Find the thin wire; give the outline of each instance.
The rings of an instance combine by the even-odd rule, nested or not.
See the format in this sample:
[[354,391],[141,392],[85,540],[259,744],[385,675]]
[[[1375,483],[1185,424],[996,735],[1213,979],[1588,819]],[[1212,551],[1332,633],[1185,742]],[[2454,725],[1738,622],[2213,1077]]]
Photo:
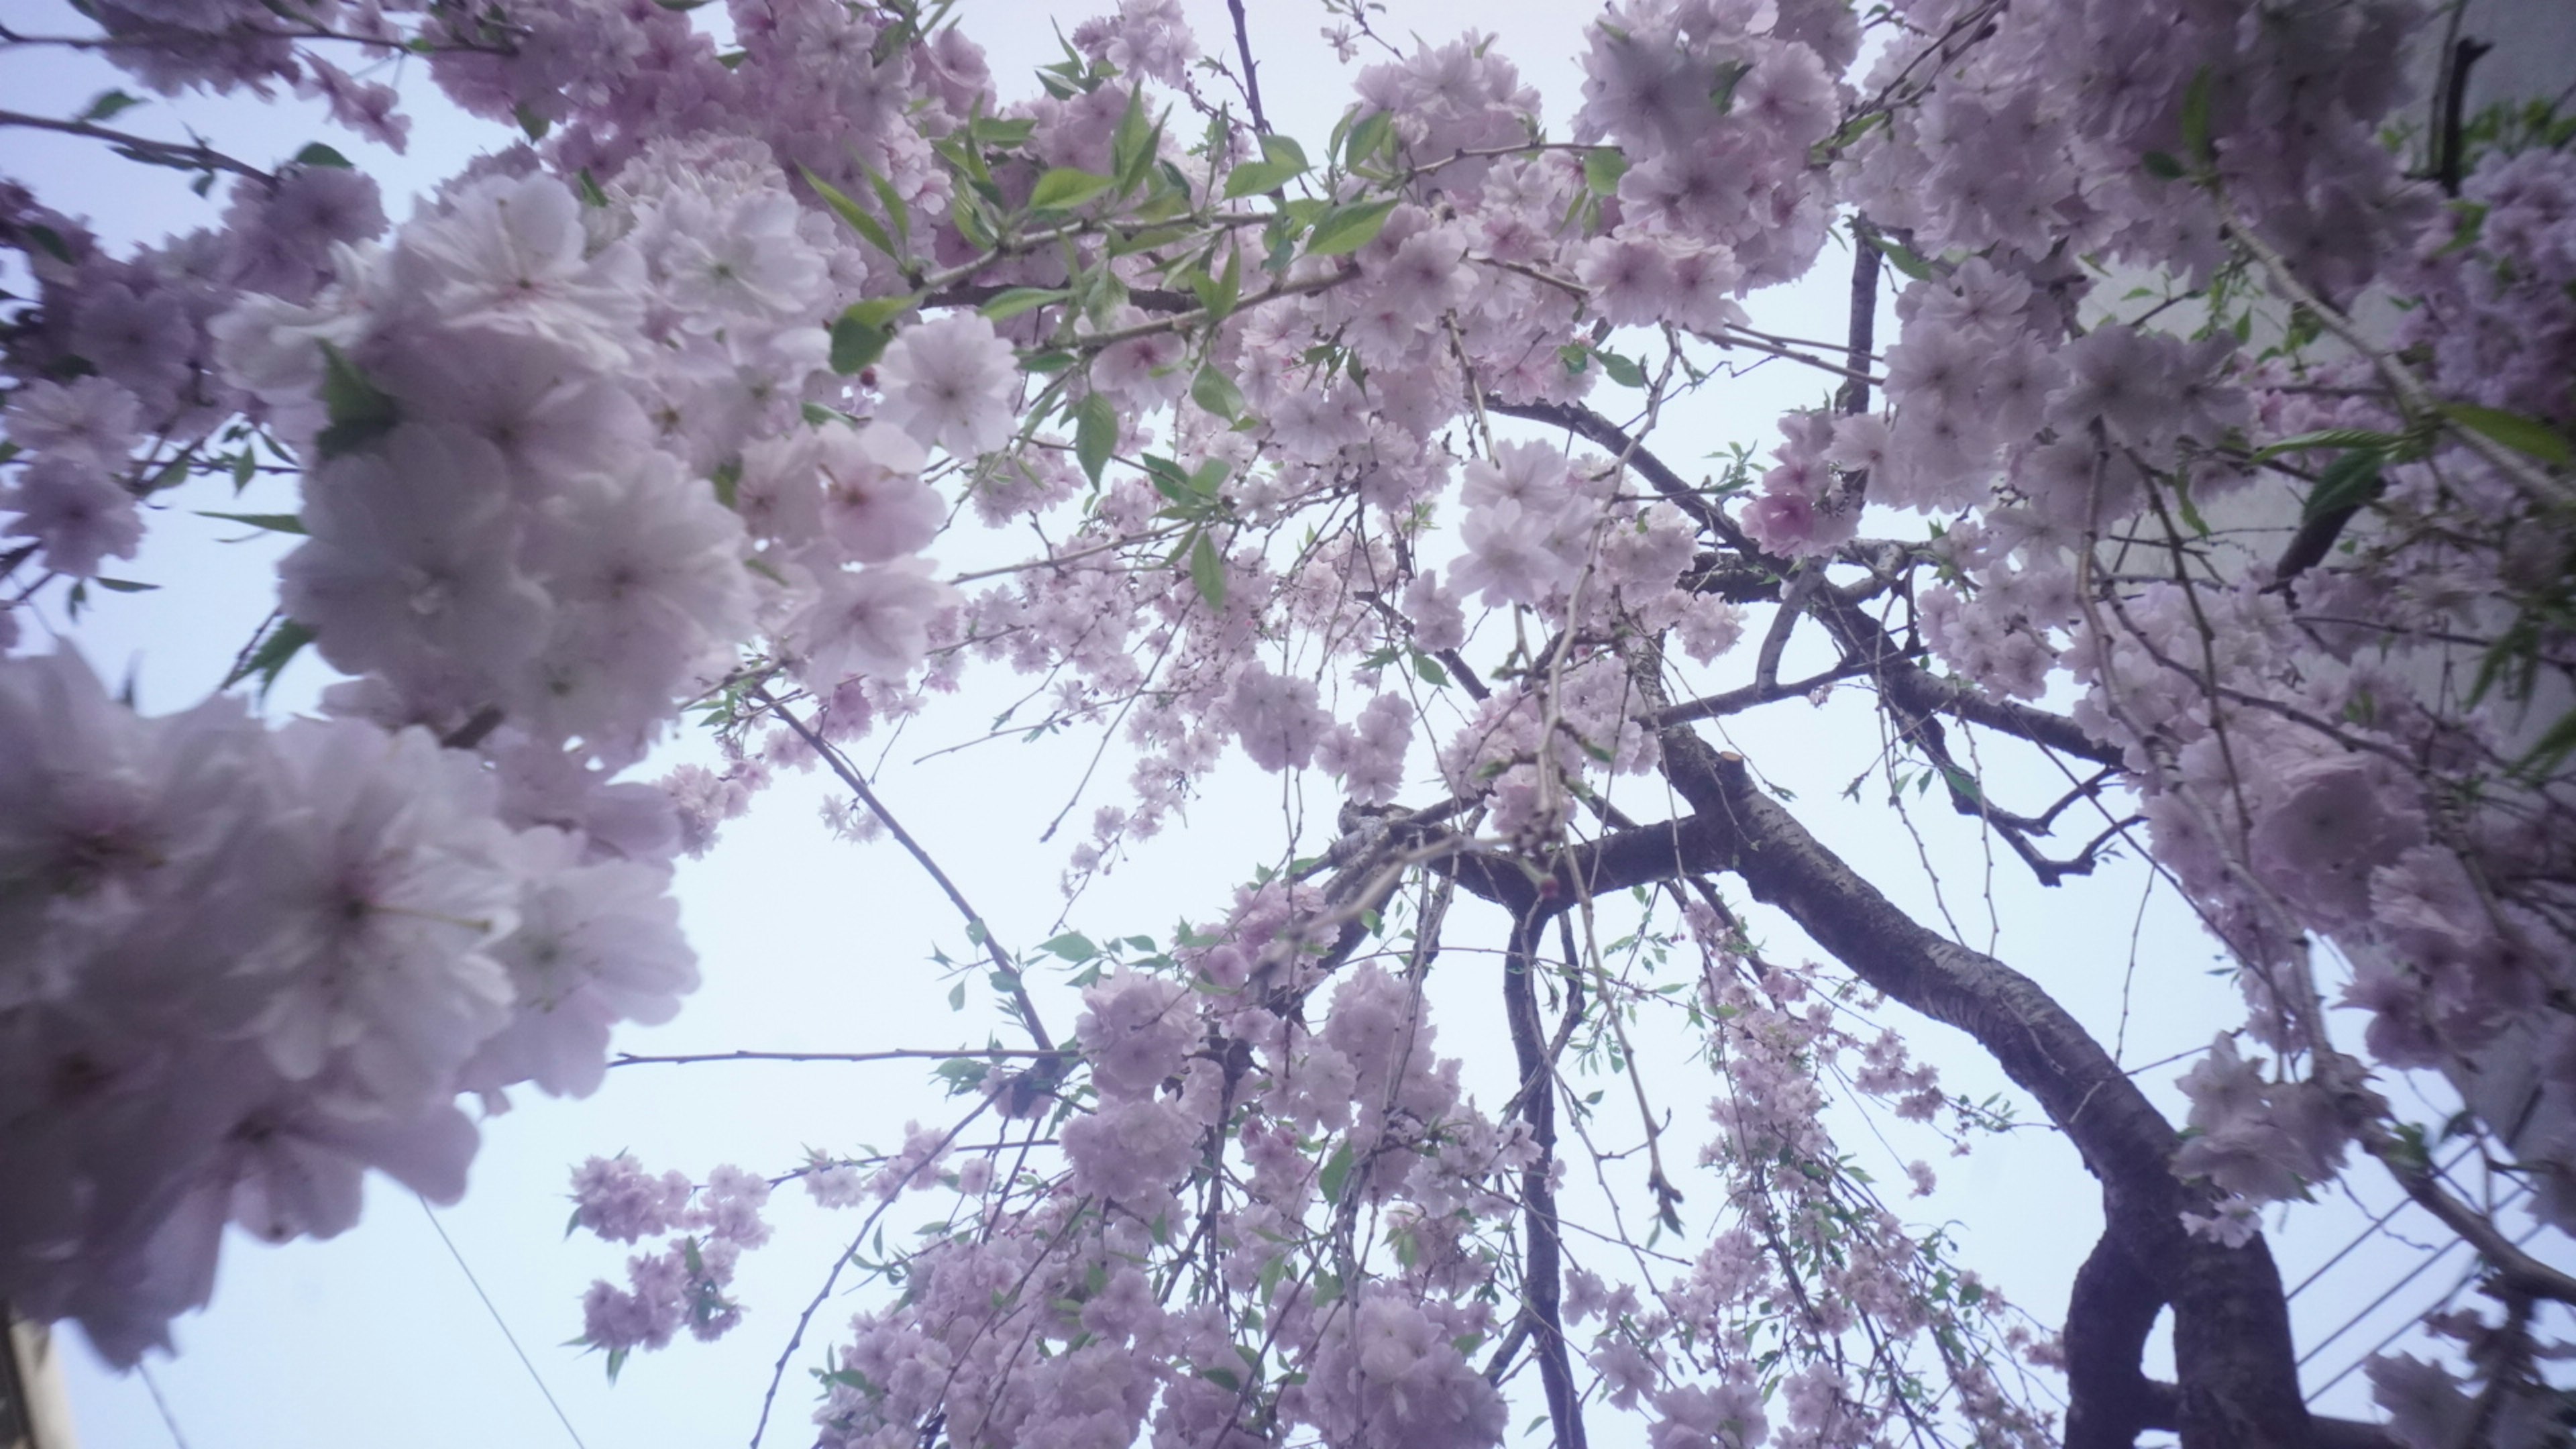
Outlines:
[[[2292,1299],[2375,1234],[2396,1214],[2413,1204],[2413,1198],[2400,1196],[2399,1200],[2373,1220],[2350,1243],[2319,1265],[2285,1295],[2285,1301]],[[2475,1150],[2476,1144],[2472,1143],[2464,1146],[2451,1162],[2437,1170],[2445,1176]]]
[[172,1439],[179,1449],[189,1449],[188,1442],[182,1432],[169,1405],[152,1375],[148,1363],[138,1359],[136,1368]]
[[[2299,1358],[2298,1365],[2303,1367],[2334,1341],[2353,1328],[2451,1250],[2464,1244],[2466,1239],[2452,1238],[2418,1262],[2417,1266],[2347,1320],[2331,1334],[2313,1344],[2309,1350]],[[2499,1210],[2517,1201],[2525,1188],[2519,1186],[2496,1205]]]
[[425,1215],[484,1306],[577,1449],[587,1449],[580,1435],[544,1381],[536,1366],[519,1343],[424,1196],[414,1193]]
[[[2478,1276],[2482,1265],[2473,1262],[2470,1268],[2447,1293],[2423,1314],[2406,1321],[2336,1375],[2305,1396],[2304,1402],[2312,1403],[2345,1378],[2377,1356],[2399,1337],[2421,1326],[2423,1319],[2440,1310],[2455,1298],[2459,1292]],[[2545,1229],[2547,1223],[2535,1223],[2514,1245],[2519,1249]]]

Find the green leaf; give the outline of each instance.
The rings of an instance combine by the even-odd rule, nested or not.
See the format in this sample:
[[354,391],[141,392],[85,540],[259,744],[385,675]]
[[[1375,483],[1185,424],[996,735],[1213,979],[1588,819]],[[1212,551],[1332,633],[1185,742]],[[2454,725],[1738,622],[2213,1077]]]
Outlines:
[[2182,143],[2186,153],[2206,164],[2214,161],[2214,147],[2210,131],[2214,77],[2210,66],[2202,65],[2188,85],[2181,107],[2180,122]]
[[108,120],[126,109],[144,103],[139,99],[120,90],[110,90],[97,95],[82,112],[77,120],[93,123]]
[[1865,137],[1878,126],[1891,123],[1893,112],[1885,108],[1868,112],[1847,122],[1823,143],[1822,150],[1829,155],[1842,151]]
[[296,164],[339,169],[354,169],[353,164],[347,157],[334,148],[320,142],[313,142],[308,144],[296,153],[294,160]]
[[1221,321],[1232,312],[1240,299],[1242,256],[1240,248],[1229,248],[1225,268],[1221,275],[1212,279],[1200,273],[1193,277],[1192,287],[1211,321]]
[[136,593],[156,591],[162,586],[155,584],[118,579],[102,576],[94,576],[88,581],[113,592],[126,593]]
[[1881,252],[1891,265],[1908,277],[1920,281],[1927,281],[1933,279],[1934,271],[1930,264],[1908,246],[1875,230],[1863,232],[1864,239]]
[[2252,462],[2262,463],[2291,452],[2325,449],[2394,449],[2406,441],[2402,435],[2373,430],[2349,428],[2332,428],[2303,433],[2268,444],[2253,454]]
[[862,166],[861,173],[879,202],[898,248],[907,248],[909,239],[909,209],[888,178],[880,175],[872,169]]
[[1300,144],[1290,136],[1273,134],[1261,136],[1260,141],[1264,161],[1273,164],[1292,166],[1301,171],[1308,168],[1310,164]]
[[1297,142],[1284,136],[1264,136],[1262,140],[1263,160],[1237,165],[1229,173],[1222,195],[1228,199],[1275,190],[1309,170],[1311,166]]
[[1245,400],[1236,385],[1213,365],[1203,365],[1195,376],[1191,388],[1191,396],[1194,402],[1205,411],[1231,422],[1242,414]]
[[1601,147],[1584,152],[1583,166],[1587,187],[1595,196],[1606,197],[1615,193],[1620,180],[1629,168],[1628,158],[1617,147]]
[[2576,710],[2564,715],[2541,736],[2532,749],[2514,768],[2514,773],[2527,780],[2538,781],[2552,775],[2571,753],[2576,753]]
[[56,230],[46,225],[31,222],[23,228],[26,233],[40,248],[57,260],[67,265],[77,265],[75,259],[64,239]]
[[551,121],[533,111],[524,103],[515,108],[514,117],[526,136],[532,141],[542,140],[551,129]]
[[1346,254],[1357,250],[1376,238],[1397,202],[1392,198],[1373,202],[1344,204],[1332,207],[1315,224],[1306,247],[1309,256],[1329,256]]
[[1264,161],[1242,163],[1228,173],[1222,196],[1230,200],[1278,189],[1305,172],[1305,167],[1287,167]]
[[908,295],[902,297],[871,299],[852,304],[831,325],[830,365],[841,375],[851,375],[879,360],[894,336],[893,319],[917,304],[919,297]]
[[1321,1170],[1319,1183],[1323,1197],[1328,1202],[1338,1202],[1353,1166],[1354,1156],[1350,1141],[1345,1137],[1339,1142]]
[[2381,487],[2381,472],[2386,456],[2375,449],[2356,449],[2341,456],[2321,471],[2302,508],[2303,524],[2331,514],[2359,507],[2377,495]]
[[256,645],[218,687],[226,690],[243,680],[256,677],[259,681],[259,696],[264,699],[285,667],[315,636],[313,629],[293,619],[282,619]]
[[1447,671],[1435,657],[1419,649],[1413,649],[1411,657],[1417,676],[1426,684],[1435,688],[1445,687],[1449,682]]
[[1620,386],[1641,389],[1646,386],[1646,374],[1639,363],[1622,355],[1595,348],[1593,354],[1599,358],[1606,375]]
[[986,216],[980,197],[971,187],[960,186],[952,189],[950,206],[952,223],[969,244],[980,250],[991,250],[997,246],[997,236]]
[[586,166],[578,171],[575,178],[577,190],[584,204],[595,209],[605,208],[608,204],[608,198],[590,170]]
[[1213,610],[1223,611],[1226,598],[1226,579],[1223,562],[1210,538],[1203,531],[1197,537],[1191,550],[1190,561],[1191,578],[1201,596]]
[[1158,492],[1175,504],[1195,512],[1205,502],[1187,475],[1172,460],[1147,453],[1140,458],[1151,482]]
[[1742,79],[1753,67],[1749,61],[1731,60],[1719,63],[1709,96],[1712,106],[1722,115],[1730,113],[1735,93]]
[[2454,423],[2481,434],[2498,443],[2555,466],[2565,467],[2576,461],[2576,448],[2572,448],[2568,439],[2545,424],[2522,415],[2498,409],[2463,403],[2444,403],[2439,410]]
[[1115,410],[1106,395],[1094,391],[1084,397],[1074,408],[1076,431],[1075,447],[1078,461],[1094,487],[1100,483],[1103,471],[1114,450],[1119,428]]
[[989,320],[1000,321],[1048,305],[1066,300],[1071,294],[1065,289],[1014,287],[999,293],[978,309]]
[[237,522],[265,530],[304,536],[308,531],[298,516],[290,514],[251,514],[198,510],[198,516]]
[[1344,141],[1345,165],[1355,168],[1365,164],[1390,142],[1393,136],[1391,113],[1382,111],[1371,114],[1351,127]]
[[1049,170],[1041,176],[1032,192],[1029,205],[1032,210],[1066,209],[1076,207],[1101,195],[1114,184],[1113,178],[1076,169],[1059,167]]
[[798,169],[804,180],[840,218],[880,251],[900,262],[902,256],[882,225],[849,197],[817,176],[808,168],[800,164]]
[[1136,183],[1155,154],[1158,129],[1148,118],[1140,86],[1131,88],[1127,103],[1112,138],[1112,171],[1123,192]]
[[334,345],[324,341],[325,374],[319,394],[330,422],[315,439],[321,458],[328,459],[366,448],[394,430],[401,418],[394,399],[373,385]]
[[1079,932],[1067,932],[1040,944],[1040,948],[1071,962],[1078,963],[1089,960],[1099,954],[1099,948],[1090,938]]
[[2142,158],[2142,166],[2150,175],[2163,180],[2178,180],[2188,174],[2183,164],[2169,153],[2161,151],[2148,151]]
[[970,121],[968,129],[974,140],[987,145],[1004,148],[1016,147],[1025,144],[1033,134],[1036,123],[1034,118],[1004,118],[989,116],[977,116]]

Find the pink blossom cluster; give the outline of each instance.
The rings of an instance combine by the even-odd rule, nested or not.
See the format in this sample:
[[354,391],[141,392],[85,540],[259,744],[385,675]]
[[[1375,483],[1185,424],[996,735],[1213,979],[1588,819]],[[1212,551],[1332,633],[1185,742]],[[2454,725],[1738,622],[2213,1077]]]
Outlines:
[[227,1222],[270,1241],[335,1235],[354,1224],[369,1167],[442,1202],[459,1195],[478,1132],[454,1099],[530,1081],[551,1094],[585,1095],[599,1084],[613,1023],[667,1020],[697,978],[658,864],[626,858],[604,840],[513,817],[481,762],[414,727],[391,732],[360,720],[303,721],[267,730],[229,698],[151,720],[110,699],[75,653],[0,662],[0,729],[12,743],[0,765],[0,1026],[0,1150],[14,1166],[0,1197],[0,1289],[26,1313],[79,1319],[102,1352],[122,1362],[165,1340],[167,1319],[206,1300]]
[[635,1348],[657,1349],[666,1346],[683,1326],[701,1340],[715,1340],[741,1322],[742,1306],[726,1295],[740,1252],[766,1244],[772,1231],[760,1211],[772,1192],[768,1181],[735,1166],[718,1166],[701,1188],[674,1171],[653,1179],[630,1155],[611,1159],[593,1158],[573,1173],[574,1224],[615,1242],[677,1234],[659,1253],[639,1253],[627,1261],[628,1288],[596,1280],[583,1299],[584,1343],[609,1354],[613,1365]]

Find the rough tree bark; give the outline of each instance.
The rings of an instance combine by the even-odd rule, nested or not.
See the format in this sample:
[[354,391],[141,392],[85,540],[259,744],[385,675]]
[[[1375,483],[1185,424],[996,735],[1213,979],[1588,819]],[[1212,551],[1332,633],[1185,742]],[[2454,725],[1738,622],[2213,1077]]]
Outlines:
[[[2070,1446],[2127,1446],[2146,1428],[2178,1428],[2187,1449],[2387,1445],[2371,1426],[2310,1418],[2301,1399],[2282,1283],[2263,1239],[2232,1249],[2187,1235],[2179,1219],[2202,1199],[2170,1170],[2177,1132],[2089,1032],[2029,977],[1916,923],[1759,789],[1742,760],[1715,751],[1683,725],[1663,731],[1664,775],[1693,812],[1674,821],[1622,830],[1561,853],[1549,872],[1491,853],[1465,853],[1437,864],[1465,888],[1511,912],[1522,949],[1543,925],[1587,895],[1710,872],[1736,874],[1755,898],[1776,907],[1872,989],[1971,1036],[2067,1135],[2102,1188],[2106,1229],[2076,1282],[2067,1320]],[[2140,1355],[2160,1310],[2174,1309],[2178,1385],[2155,1384],[2143,1375]],[[1433,834],[1399,827],[1398,834],[1425,844]],[[1527,1030],[1515,1009],[1515,1045]]]

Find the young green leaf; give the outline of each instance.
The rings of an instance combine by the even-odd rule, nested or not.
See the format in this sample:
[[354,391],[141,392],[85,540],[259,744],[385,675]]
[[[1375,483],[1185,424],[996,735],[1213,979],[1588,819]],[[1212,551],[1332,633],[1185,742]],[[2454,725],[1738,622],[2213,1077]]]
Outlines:
[[2565,467],[2576,460],[2576,448],[2572,448],[2568,439],[2540,421],[2509,411],[2465,403],[2444,403],[2439,410],[2454,423],[2485,436],[2494,441],[2552,465]]
[[1376,238],[1397,203],[1393,198],[1380,201],[1337,205],[1325,212],[1315,223],[1306,248],[1309,256],[1343,255],[1357,250]]
[[1040,948],[1070,962],[1078,963],[1089,960],[1099,954],[1099,948],[1089,937],[1077,931],[1063,933],[1041,944]]
[[110,119],[124,110],[143,103],[140,99],[122,91],[112,89],[96,96],[77,118],[80,122],[95,123]]
[[1587,187],[1594,196],[1605,197],[1615,194],[1620,180],[1629,168],[1629,163],[1624,153],[1616,147],[1599,147],[1584,152],[1583,166]]
[[901,254],[883,226],[849,197],[800,164],[798,170],[809,186],[840,218],[880,251],[900,262]]
[[1071,168],[1060,167],[1049,170],[1040,177],[1031,195],[1029,205],[1032,210],[1068,209],[1079,206],[1099,196],[1114,184],[1113,178]]
[[1191,578],[1199,593],[1212,610],[1222,611],[1225,607],[1226,579],[1223,562],[1212,541],[1205,533],[1201,531],[1191,548],[1190,569]]
[[978,308],[982,315],[991,320],[1000,321],[1037,308],[1066,300],[1071,295],[1067,290],[1058,288],[1013,287],[1000,292]]
[[328,459],[363,449],[389,434],[401,420],[395,400],[372,384],[336,347],[327,342],[322,344],[326,369],[320,391],[329,422],[315,440],[321,458]]
[[2206,165],[2215,160],[2214,146],[2210,131],[2214,77],[2210,66],[2202,65],[2187,87],[2180,111],[2181,137],[2185,153]]
[[1106,395],[1094,392],[1085,396],[1075,408],[1077,459],[1093,485],[1098,486],[1105,466],[1113,452],[1119,430],[1118,420],[1114,409]]
[[1321,1170],[1319,1184],[1324,1199],[1328,1202],[1338,1202],[1353,1166],[1354,1156],[1350,1140],[1345,1138],[1339,1142]]
[[1200,408],[1216,416],[1232,421],[1243,412],[1244,400],[1238,387],[1213,365],[1206,365],[1197,372],[1191,387],[1191,397]]
[[1643,367],[1637,362],[1622,355],[1595,348],[1593,354],[1599,358],[1605,374],[1620,386],[1641,389],[1646,386],[1646,377]]
[[1241,288],[1242,254],[1240,248],[1228,248],[1225,269],[1216,278],[1210,278],[1201,273],[1193,277],[1191,285],[1211,321],[1221,321],[1233,311],[1240,298]]
[[253,677],[259,680],[259,696],[264,699],[285,667],[316,636],[311,628],[293,619],[282,619],[259,640],[218,687],[224,690]]
[[198,510],[198,516],[242,523],[265,530],[304,536],[308,532],[298,516],[290,514],[252,514]]
[[1388,144],[1394,135],[1391,113],[1380,111],[1363,118],[1349,129],[1344,141],[1345,166],[1356,169],[1368,163]]
[[2376,496],[2381,488],[2381,473],[2385,455],[2375,449],[2364,448],[2347,452],[2323,469],[2303,506],[2302,522],[2312,521],[2320,517],[2358,507]]
[[891,328],[865,320],[854,305],[831,324],[829,362],[834,371],[842,375],[854,374],[878,360],[894,337]]

